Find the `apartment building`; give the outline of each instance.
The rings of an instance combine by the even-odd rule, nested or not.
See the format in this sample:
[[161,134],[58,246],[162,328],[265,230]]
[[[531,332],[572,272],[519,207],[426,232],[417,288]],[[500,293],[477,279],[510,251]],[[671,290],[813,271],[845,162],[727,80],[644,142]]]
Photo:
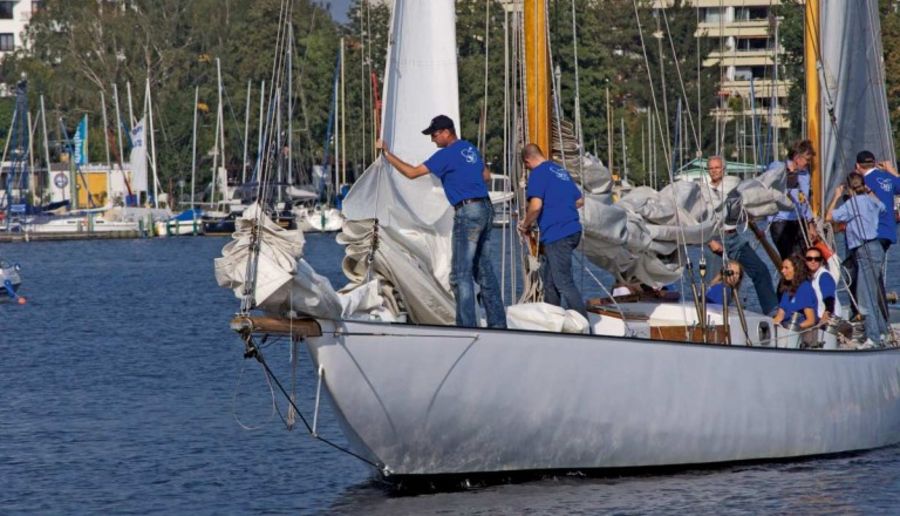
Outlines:
[[43,2],[39,0],[0,0],[0,61],[6,55],[24,46],[24,32],[32,15],[42,8]]
[[703,67],[719,67],[721,79],[719,89],[720,105],[712,113],[723,122],[731,120],[737,115],[756,115],[772,127],[783,129],[790,126],[786,103],[791,81],[783,76],[777,61],[784,54],[777,41],[780,20],[772,15],[771,6],[781,4],[780,0],[687,0],[688,4],[700,9],[700,21],[695,33],[695,37],[712,39],[714,49],[704,58]]

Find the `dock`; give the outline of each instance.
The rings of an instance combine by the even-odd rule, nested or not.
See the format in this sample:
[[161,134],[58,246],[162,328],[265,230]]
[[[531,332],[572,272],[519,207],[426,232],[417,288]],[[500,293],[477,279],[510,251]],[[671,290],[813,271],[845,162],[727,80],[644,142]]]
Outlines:
[[124,239],[129,239],[140,238],[144,236],[139,230],[130,230],[128,231],[88,232],[33,233],[23,232],[0,232],[0,242],[8,243],[15,242],[48,241],[91,240]]

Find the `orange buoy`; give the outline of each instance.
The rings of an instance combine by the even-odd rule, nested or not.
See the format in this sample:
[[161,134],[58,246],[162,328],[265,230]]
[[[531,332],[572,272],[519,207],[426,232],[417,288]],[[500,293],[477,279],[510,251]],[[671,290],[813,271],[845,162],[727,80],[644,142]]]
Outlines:
[[27,302],[26,298],[21,296],[20,296],[17,298],[19,306],[20,305],[25,305]]

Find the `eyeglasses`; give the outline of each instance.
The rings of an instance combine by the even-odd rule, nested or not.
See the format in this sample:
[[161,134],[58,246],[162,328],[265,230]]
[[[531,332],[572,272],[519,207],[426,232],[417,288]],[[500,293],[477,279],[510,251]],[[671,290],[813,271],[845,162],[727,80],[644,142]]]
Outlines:
[[823,262],[823,257],[819,256],[806,256],[805,259],[807,261]]

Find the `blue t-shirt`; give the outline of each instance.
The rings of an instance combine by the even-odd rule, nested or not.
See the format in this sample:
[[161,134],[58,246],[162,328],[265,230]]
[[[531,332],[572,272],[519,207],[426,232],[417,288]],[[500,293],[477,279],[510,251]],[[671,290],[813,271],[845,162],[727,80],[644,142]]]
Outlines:
[[546,244],[552,243],[573,234],[581,232],[582,228],[575,202],[582,197],[581,192],[572,180],[568,172],[563,168],[548,159],[533,169],[529,176],[525,195],[528,199],[536,197],[541,199],[543,203],[541,211],[537,219],[541,234],[540,241]]
[[[706,293],[706,299],[708,304],[723,305],[723,294],[725,294],[725,283],[718,283],[709,287]],[[727,297],[730,299],[732,294],[732,288],[727,288]]]
[[[813,219],[809,201],[810,188],[811,184],[809,171],[805,169],[792,172],[786,170],[786,174],[788,178],[788,184],[785,192],[795,204],[795,208],[781,211],[772,216],[771,221],[794,221],[798,220],[797,212],[801,214],[804,220],[808,220]],[[769,165],[767,171],[782,165],[786,167],[788,162],[782,162],[776,161]],[[792,178],[796,179],[796,186],[792,188]]]
[[854,195],[846,202],[832,211],[832,217],[834,221],[846,223],[845,235],[847,247],[852,250],[871,240],[877,239],[880,216],[882,212],[886,211],[881,201],[867,194]]
[[880,213],[877,234],[877,238],[887,239],[892,243],[896,243],[897,237],[897,224],[895,216],[894,201],[894,195],[900,195],[900,178],[880,169],[873,169],[864,175],[866,185],[872,190],[885,207],[885,211]]
[[799,286],[796,293],[792,296],[787,292],[783,293],[778,307],[784,311],[784,318],[782,324],[786,327],[790,325],[790,320],[795,312],[799,312],[798,324],[802,324],[805,320],[804,308],[812,308],[813,314],[817,314],[818,301],[814,289],[809,281],[804,281]]
[[480,154],[476,147],[467,141],[459,139],[446,147],[438,150],[424,163],[428,170],[441,180],[447,198],[451,205],[455,205],[467,199],[488,197],[487,186],[483,177],[484,165]]

